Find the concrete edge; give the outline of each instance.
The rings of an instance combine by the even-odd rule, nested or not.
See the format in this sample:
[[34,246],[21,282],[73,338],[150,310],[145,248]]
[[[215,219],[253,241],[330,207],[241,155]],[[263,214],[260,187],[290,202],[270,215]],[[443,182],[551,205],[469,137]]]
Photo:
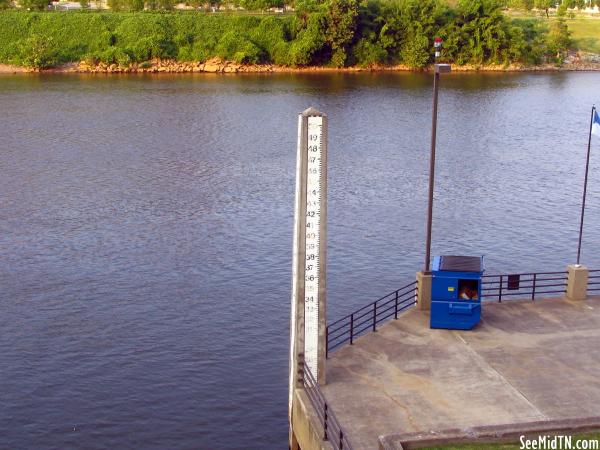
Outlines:
[[544,435],[566,434],[571,435],[589,431],[600,430],[600,416],[592,417],[542,421],[499,425],[483,426],[461,429],[450,429],[425,433],[390,434],[379,437],[379,450],[406,450],[439,445],[475,443],[497,443],[518,441],[520,436],[533,437]]
[[566,296],[566,294],[562,296],[553,296],[536,298],[536,300],[531,300],[531,298],[511,298],[503,299],[501,303],[496,300],[482,300],[482,305],[486,305],[486,307],[493,305],[502,305],[522,303],[529,303],[534,304],[540,302],[561,302],[559,301],[567,302],[573,304],[580,304],[588,300],[600,300],[600,291],[596,292],[588,293],[588,294],[585,300],[574,300]]
[[306,450],[333,450],[333,447],[329,441],[324,441],[321,436],[319,420],[306,393],[301,389],[295,389],[294,393],[292,413],[292,430],[301,449]]

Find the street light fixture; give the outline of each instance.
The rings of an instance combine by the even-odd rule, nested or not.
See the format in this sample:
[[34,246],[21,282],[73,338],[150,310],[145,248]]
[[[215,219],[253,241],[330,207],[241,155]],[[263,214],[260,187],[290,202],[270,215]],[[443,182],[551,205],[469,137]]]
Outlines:
[[427,275],[430,271],[431,240],[433,200],[434,186],[435,157],[436,143],[437,119],[438,93],[439,77],[441,73],[449,73],[452,67],[448,64],[438,64],[437,61],[440,55],[442,44],[442,38],[435,38],[434,43],[435,53],[434,76],[434,91],[433,102],[432,123],[431,146],[430,160],[429,187],[428,219],[427,226],[426,250],[424,271]]

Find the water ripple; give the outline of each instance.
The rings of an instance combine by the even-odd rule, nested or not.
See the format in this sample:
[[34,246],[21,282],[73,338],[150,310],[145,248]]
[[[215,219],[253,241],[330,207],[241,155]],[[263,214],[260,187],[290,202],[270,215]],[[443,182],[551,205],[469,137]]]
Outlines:
[[[84,76],[2,76],[0,83],[0,130],[0,231],[2,304],[0,348],[3,394],[0,416],[0,448],[199,448],[212,449],[283,448],[287,442],[287,360],[296,128],[296,113],[312,105],[330,114],[328,284],[330,318],[342,315],[412,279],[422,263],[428,174],[431,80],[428,74],[362,74],[124,77]],[[453,74],[442,79],[432,252],[485,254],[489,271],[560,270],[575,257],[589,106],[594,100],[588,87],[599,83],[600,74]],[[583,261],[599,268],[600,214],[600,159],[596,151],[592,159]]]

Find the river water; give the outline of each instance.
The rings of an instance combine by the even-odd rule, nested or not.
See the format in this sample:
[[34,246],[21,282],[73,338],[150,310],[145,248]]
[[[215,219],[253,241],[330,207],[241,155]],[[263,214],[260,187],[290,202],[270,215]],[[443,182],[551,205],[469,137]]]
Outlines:
[[[142,76],[14,75],[0,77],[0,449],[72,448],[215,449],[281,449],[287,446],[287,371],[295,154],[297,113],[311,105],[329,114],[329,216],[328,269],[329,321],[413,280],[424,254],[432,76],[425,74],[361,74]],[[551,74],[450,74],[441,83],[433,253],[485,254],[488,272],[561,270],[575,260],[590,107],[600,103],[600,73],[555,73]],[[582,263],[600,269],[600,138],[594,138]]]

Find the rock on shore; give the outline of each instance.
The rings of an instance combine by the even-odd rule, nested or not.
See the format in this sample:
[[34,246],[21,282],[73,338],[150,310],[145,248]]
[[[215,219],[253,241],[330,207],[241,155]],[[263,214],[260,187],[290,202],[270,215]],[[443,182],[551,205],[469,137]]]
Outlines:
[[[48,72],[105,73],[190,73],[194,72],[203,73],[256,73],[279,72],[348,72],[371,71],[412,71],[409,67],[400,65],[390,66],[353,67],[339,68],[313,66],[296,68],[266,64],[242,64],[217,58],[213,58],[203,62],[180,62],[173,60],[156,59],[141,63],[134,63],[126,66],[117,64],[109,64],[102,62],[92,63],[88,61],[82,61],[78,63],[69,63],[41,71]],[[489,72],[555,71],[600,71],[600,55],[580,52],[571,52],[562,65],[547,64],[536,66],[525,66],[517,64],[505,65],[452,65],[452,70],[456,72],[470,72],[474,71]],[[39,72],[40,70],[0,64],[0,73]]]
[[[350,67],[340,69],[328,67],[303,67],[297,68],[265,64],[242,64],[217,58],[213,58],[203,62],[178,62],[174,60],[166,60],[156,59],[143,63],[122,66],[115,64],[98,63],[91,65],[83,60],[75,71],[87,73],[186,73],[193,72],[216,73],[235,73],[252,72],[256,73],[275,72],[287,72],[344,71],[348,72],[367,71],[411,71],[409,67],[401,65],[390,66]],[[566,59],[563,65],[547,64],[536,66],[525,66],[520,64],[502,65],[453,65],[453,70],[462,72],[473,71],[491,72],[542,71],[600,71],[600,55],[572,52]]]
[[0,64],[0,73],[6,73],[11,74],[23,72],[27,72],[27,69],[23,67],[16,66],[5,64]]
[[173,60],[165,60],[157,59],[142,63],[135,63],[128,66],[123,66],[116,64],[108,64],[101,62],[95,64],[91,64],[85,61],[79,63],[77,71],[87,73],[178,73],[197,72],[220,73],[255,72],[268,72],[275,71],[276,66],[270,65],[248,65],[222,60],[218,58],[213,58],[203,62],[180,62]]

